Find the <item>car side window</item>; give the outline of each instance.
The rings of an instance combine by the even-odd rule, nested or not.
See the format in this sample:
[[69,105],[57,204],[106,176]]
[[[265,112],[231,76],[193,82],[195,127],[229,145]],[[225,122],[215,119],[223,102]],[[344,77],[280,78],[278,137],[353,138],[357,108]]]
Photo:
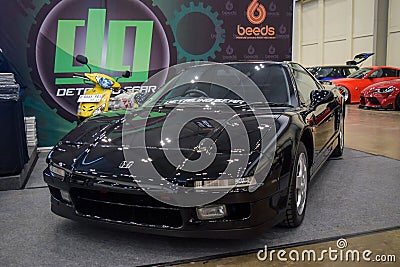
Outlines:
[[394,69],[390,69],[387,68],[383,69],[383,76],[381,77],[397,77],[398,75],[397,76],[397,71]]
[[291,65],[293,74],[296,82],[299,95],[301,102],[307,104],[311,103],[310,96],[311,91],[315,90],[320,88],[320,87],[316,81],[305,71],[305,69],[298,64],[292,63]]
[[344,68],[343,71],[343,76],[347,77],[348,76],[358,70],[356,69],[358,68]]
[[383,70],[381,69],[379,69],[375,71],[368,77],[371,78],[381,78],[383,75]]
[[330,77],[338,77],[342,76],[341,71],[340,73],[340,68],[334,68],[334,69],[330,75]]

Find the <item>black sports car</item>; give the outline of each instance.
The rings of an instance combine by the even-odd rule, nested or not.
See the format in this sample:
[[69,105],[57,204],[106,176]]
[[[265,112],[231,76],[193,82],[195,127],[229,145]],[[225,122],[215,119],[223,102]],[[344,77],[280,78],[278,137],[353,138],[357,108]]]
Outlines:
[[337,90],[327,90],[298,63],[252,62],[242,63],[196,65],[178,72],[139,108],[133,111],[118,111],[103,113],[84,122],[64,137],[49,153],[44,178],[50,189],[52,211],[61,216],[79,221],[94,222],[141,232],[165,235],[192,237],[231,238],[244,237],[280,223],[292,228],[300,225],[305,215],[308,187],[309,182],[329,156],[341,156],[343,152],[344,136],[344,117],[345,113],[343,97]]

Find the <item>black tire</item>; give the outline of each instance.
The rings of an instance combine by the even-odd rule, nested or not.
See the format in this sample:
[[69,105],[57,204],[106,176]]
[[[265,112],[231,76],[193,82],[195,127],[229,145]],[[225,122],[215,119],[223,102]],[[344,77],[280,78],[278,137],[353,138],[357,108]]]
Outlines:
[[[291,178],[289,189],[288,200],[286,210],[286,219],[280,224],[286,227],[292,228],[297,227],[301,224],[304,218],[306,207],[308,192],[309,172],[309,168],[307,151],[304,144],[300,141],[292,169]],[[305,183],[304,204],[299,206],[298,201],[298,193],[300,193],[298,187],[297,179],[301,176],[299,171],[306,171],[305,176],[303,178]],[[304,202],[300,202],[300,204]]]
[[343,119],[344,118],[340,119],[339,132],[338,139],[338,143],[336,147],[333,151],[331,155],[333,157],[340,157],[343,155],[344,145],[344,123]]
[[399,93],[396,98],[395,103],[395,110],[400,110],[400,93]]

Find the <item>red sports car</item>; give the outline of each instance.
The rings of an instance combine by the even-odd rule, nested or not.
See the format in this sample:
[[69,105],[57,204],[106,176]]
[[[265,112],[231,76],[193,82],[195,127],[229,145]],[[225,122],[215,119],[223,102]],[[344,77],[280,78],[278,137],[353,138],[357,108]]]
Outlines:
[[346,78],[333,80],[332,81],[336,86],[341,91],[344,96],[347,103],[360,103],[360,94],[362,90],[369,86],[378,82],[386,81],[396,79],[400,77],[400,68],[397,68],[385,66],[376,66],[372,67],[364,67],[355,72]]
[[361,92],[360,99],[360,107],[377,108],[382,108],[400,110],[400,79],[396,79],[390,81],[380,82],[367,87]]

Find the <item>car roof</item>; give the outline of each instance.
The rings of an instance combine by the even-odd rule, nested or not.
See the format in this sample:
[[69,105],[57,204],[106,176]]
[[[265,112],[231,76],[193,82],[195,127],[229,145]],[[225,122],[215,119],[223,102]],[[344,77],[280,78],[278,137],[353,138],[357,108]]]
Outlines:
[[283,62],[269,61],[260,61],[256,60],[258,61],[242,61],[226,62],[221,63],[224,64],[228,65],[232,64],[269,64],[282,65],[286,65],[287,62]]
[[400,70],[400,68],[389,66],[364,66],[361,68],[368,68],[377,69],[384,68],[393,69]]
[[334,68],[338,67],[343,68],[359,68],[358,66],[354,65],[326,65],[322,66],[318,66],[308,67],[309,68]]

